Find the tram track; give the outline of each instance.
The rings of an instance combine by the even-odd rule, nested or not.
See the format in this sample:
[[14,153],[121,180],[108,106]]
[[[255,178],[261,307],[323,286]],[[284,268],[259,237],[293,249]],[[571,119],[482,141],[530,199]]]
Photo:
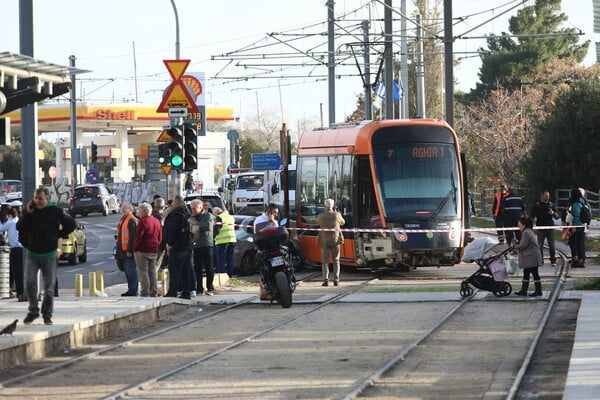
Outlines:
[[[476,290],[472,295],[465,298],[461,302],[420,337],[400,351],[380,368],[356,384],[353,389],[343,396],[343,400],[351,400],[364,397],[377,397],[390,398],[398,395],[398,384],[389,385],[389,380],[383,377],[402,363],[406,362],[407,358],[411,352],[421,345],[428,345],[434,334],[443,328],[444,324],[461,309],[475,298],[480,290]],[[538,325],[529,347],[516,373],[505,398],[511,400],[516,399],[538,345],[554,309],[569,272],[570,267],[565,253],[557,250],[560,262],[555,274],[556,278],[542,317]],[[481,397],[475,394],[474,398],[483,398],[490,393],[482,393]],[[444,398],[454,398],[450,393],[446,393]],[[371,392],[376,392],[376,396],[371,396]],[[425,397],[432,395],[428,393]]]
[[[312,336],[324,334],[311,326],[330,313],[346,313],[344,324],[354,316],[363,315],[358,304],[344,304],[344,298],[360,291],[376,279],[349,285],[319,304],[297,304],[286,311],[275,305],[265,310],[265,304],[250,304],[254,298],[211,311],[167,329],[99,349],[85,357],[56,365],[51,369],[1,382],[0,398],[18,394],[20,398],[65,398],[63,379],[69,376],[76,382],[80,379],[74,370],[81,369],[83,374],[97,374],[99,378],[77,388],[71,399],[88,398],[98,399],[192,397],[265,398],[340,398],[379,397],[389,388],[388,375],[395,369],[408,368],[409,372],[400,372],[408,376],[422,368],[420,360],[428,348],[440,349],[438,341],[456,341],[457,337],[445,338],[449,324],[456,324],[449,331],[452,336],[457,324],[468,335],[473,334],[463,324],[470,323],[468,314],[481,312],[476,309],[485,304],[501,303],[504,309],[517,309],[518,304],[527,304],[532,314],[549,314],[549,303],[542,313],[540,301],[518,302],[472,301],[478,292],[456,304],[452,302],[430,303],[426,306],[408,303],[372,306],[372,312],[389,313],[388,319],[398,319],[393,328],[380,329],[387,332],[373,344],[373,335],[368,333],[369,321],[348,321],[349,328],[333,326],[325,334],[327,358],[323,356],[322,344]],[[334,361],[320,374],[311,372],[300,360],[295,367],[293,360],[300,358],[298,351],[313,355],[315,364]],[[338,336],[341,343],[353,349],[348,355],[327,336]],[[561,284],[557,283],[547,303],[556,301]],[[276,350],[279,357],[259,355],[264,352],[274,353],[273,346],[282,346]],[[133,377],[128,375],[139,366],[147,370]],[[392,397],[398,397],[397,379],[391,388]],[[400,320],[413,308],[414,319]],[[281,378],[294,389],[279,387]],[[211,387],[211,379],[221,382],[219,387]],[[247,372],[238,371],[238,364],[247,366]],[[181,382],[194,382],[202,387],[188,386]],[[519,347],[523,354],[536,351]],[[288,356],[291,363],[277,361]],[[564,271],[557,279],[564,284]],[[287,343],[291,333],[296,331],[294,339]],[[249,389],[241,389],[245,378]],[[171,347],[170,351],[160,352],[163,347]],[[232,374],[231,379],[223,378],[223,374]],[[355,341],[345,337],[358,335]],[[567,262],[561,262],[563,272]],[[103,362],[114,366],[99,366]],[[505,392],[511,386],[503,384]],[[321,381],[331,374],[330,380]],[[91,391],[83,395],[84,388]],[[371,354],[382,353],[378,358]]]

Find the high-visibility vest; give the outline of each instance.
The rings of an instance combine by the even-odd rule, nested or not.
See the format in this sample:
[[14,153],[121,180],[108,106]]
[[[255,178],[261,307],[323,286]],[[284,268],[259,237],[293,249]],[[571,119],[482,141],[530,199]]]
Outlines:
[[507,197],[509,193],[507,191],[503,196],[502,191],[498,191],[500,192],[495,193],[496,202],[496,206],[494,210],[494,216],[498,216],[500,212],[500,208],[503,197]]
[[227,212],[222,212],[219,216],[223,224],[219,232],[215,238],[215,245],[225,244],[230,243],[236,243],[236,238],[234,228],[235,218]]
[[130,239],[133,240],[133,238],[130,238],[129,233],[128,225],[129,221],[132,218],[136,219],[135,218],[132,214],[130,214],[120,220],[118,228],[118,234],[121,239],[121,249],[125,252],[126,252],[128,248],[128,244]]

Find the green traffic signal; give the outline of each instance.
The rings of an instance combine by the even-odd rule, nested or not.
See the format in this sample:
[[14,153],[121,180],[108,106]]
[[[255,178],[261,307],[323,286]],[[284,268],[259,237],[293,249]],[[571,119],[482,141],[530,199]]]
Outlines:
[[183,141],[183,125],[175,125],[170,128],[167,132],[171,139],[169,143],[170,157],[171,167],[178,169],[183,165],[184,154]]
[[177,155],[173,155],[171,158],[171,166],[175,168],[178,168],[182,166],[183,162],[183,160],[181,156]]

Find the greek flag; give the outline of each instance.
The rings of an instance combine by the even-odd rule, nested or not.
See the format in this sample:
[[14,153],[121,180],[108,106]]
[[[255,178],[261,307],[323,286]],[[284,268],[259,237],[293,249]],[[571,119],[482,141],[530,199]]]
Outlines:
[[[393,92],[394,102],[398,102],[403,96],[404,92],[401,80],[399,85],[395,80],[393,83]],[[386,90],[383,81],[379,80],[376,84],[374,90],[376,95],[383,100],[387,99],[386,98]]]

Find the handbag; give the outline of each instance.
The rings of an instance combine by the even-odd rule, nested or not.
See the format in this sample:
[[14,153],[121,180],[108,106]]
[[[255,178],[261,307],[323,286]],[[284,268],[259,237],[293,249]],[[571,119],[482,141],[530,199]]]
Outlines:
[[505,263],[506,273],[509,275],[516,275],[517,271],[517,263],[515,259],[507,259]]

